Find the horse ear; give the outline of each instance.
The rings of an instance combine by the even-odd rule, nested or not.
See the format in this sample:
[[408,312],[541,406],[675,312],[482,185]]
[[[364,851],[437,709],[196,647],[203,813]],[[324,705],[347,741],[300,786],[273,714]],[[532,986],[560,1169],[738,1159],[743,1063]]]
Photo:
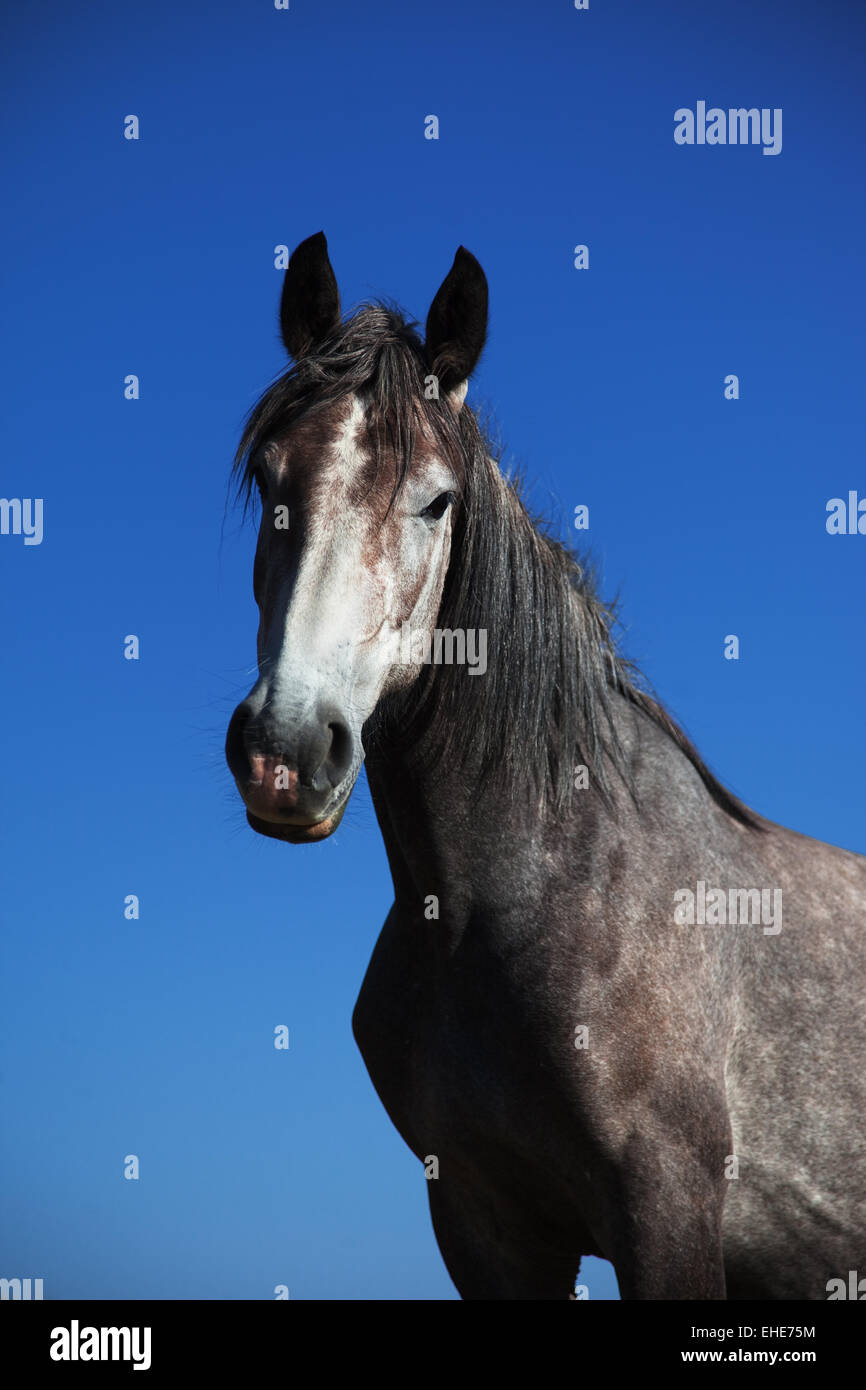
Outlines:
[[485,274],[476,258],[461,245],[457,251],[451,269],[439,289],[430,308],[426,324],[426,351],[432,372],[438,379],[440,390],[445,392],[455,411],[459,410],[465,397],[468,379],[477,364],[486,339],[488,311],[488,288]]
[[322,231],[301,242],[291,255],[285,275],[280,308],[280,325],[282,339],[290,355],[297,360],[325,337],[340,321],[340,304],[337,282],[328,257],[326,237]]

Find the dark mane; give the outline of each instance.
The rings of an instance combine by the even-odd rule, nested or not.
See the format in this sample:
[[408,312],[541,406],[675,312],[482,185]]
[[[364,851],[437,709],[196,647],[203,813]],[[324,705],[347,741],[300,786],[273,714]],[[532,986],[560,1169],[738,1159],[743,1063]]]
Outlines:
[[433,763],[445,757],[474,768],[480,778],[534,788],[541,799],[561,812],[571,801],[575,766],[585,765],[594,784],[610,802],[612,770],[635,795],[613,718],[618,695],[650,719],[683,751],[717,804],[744,825],[758,827],[756,817],[713,776],[685,734],[647,687],[635,665],[619,653],[613,634],[614,610],[599,599],[590,570],[527,511],[516,485],[503,480],[494,448],[467,404],[455,416],[446,401],[425,400],[424,383],[432,369],[413,323],[392,305],[377,303],[364,306],[269,388],[250,413],[235,457],[233,477],[246,506],[252,497],[257,450],[304,416],[355,392],[364,398],[376,424],[380,457],[394,457],[396,497],[408,471],[416,432],[425,424],[459,472],[462,487],[449,568],[437,623],[439,629],[486,629],[491,656],[485,676],[469,678],[464,666],[428,665],[410,690],[383,702],[367,733],[376,743],[397,740]]
[[364,397],[377,428],[375,434],[382,459],[389,453],[396,461],[395,496],[404,481],[418,428],[425,422],[438,442],[451,455],[461,447],[455,418],[444,402],[424,399],[424,379],[432,370],[415,327],[398,309],[382,301],[364,306],[269,387],[249,415],[236,455],[232,475],[246,506],[253,497],[256,453],[266,441],[284,432],[303,416],[328,406],[354,392]]

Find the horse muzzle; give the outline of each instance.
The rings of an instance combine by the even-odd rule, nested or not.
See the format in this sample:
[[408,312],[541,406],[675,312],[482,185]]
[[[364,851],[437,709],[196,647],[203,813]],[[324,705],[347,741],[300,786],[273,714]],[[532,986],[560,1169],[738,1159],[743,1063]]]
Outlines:
[[329,837],[338,826],[355,779],[347,785],[355,759],[355,741],[348,727],[335,710],[323,709],[304,721],[281,727],[256,715],[247,700],[237,707],[229,726],[226,742],[226,759],[247,810],[248,823],[260,834],[294,843],[312,842]]

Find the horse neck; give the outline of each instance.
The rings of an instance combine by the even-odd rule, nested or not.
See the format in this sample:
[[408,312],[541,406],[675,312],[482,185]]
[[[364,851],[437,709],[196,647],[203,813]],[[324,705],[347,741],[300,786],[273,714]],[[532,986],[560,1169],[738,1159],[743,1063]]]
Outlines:
[[[442,701],[448,710],[449,752],[435,761],[423,751],[427,734],[421,731],[417,747],[403,739],[376,741],[367,758],[368,776],[397,891],[425,895],[445,880],[451,886],[512,875],[540,837],[555,832],[557,791],[549,774],[550,749],[545,743],[545,728],[557,742],[562,734],[584,747],[576,712],[578,706],[596,712],[591,717],[602,724],[600,698],[589,700],[553,666],[563,653],[538,632],[538,611],[544,612],[546,623],[578,633],[592,682],[607,679],[603,653],[590,648],[597,627],[591,595],[579,594],[566,580],[561,551],[555,580],[546,577],[543,536],[537,532],[493,461],[486,457],[478,484],[491,511],[493,544],[488,540],[470,557],[471,611],[440,614],[439,625],[457,628],[483,621],[485,613],[498,613],[508,632],[491,633],[487,662],[503,664],[481,676],[442,671],[436,680],[466,680],[465,697]],[[569,813],[567,835],[580,834],[585,844],[595,831],[603,808],[599,790],[590,786]],[[479,786],[478,769],[472,765],[479,747],[489,747],[509,770]],[[524,728],[527,676],[539,678],[538,725]],[[551,703],[553,689],[570,692],[570,715],[554,727]],[[512,670],[503,654],[516,644],[528,648],[524,674]],[[570,744],[557,780],[573,776]],[[486,681],[497,681],[495,697],[485,704]],[[626,741],[630,724],[624,701],[619,702]],[[563,645],[576,670],[578,646]],[[512,597],[504,620],[501,599],[503,590]],[[586,731],[588,742],[599,741],[598,726]],[[442,688],[431,700],[435,709],[442,698]],[[498,557],[507,556],[507,569]]]

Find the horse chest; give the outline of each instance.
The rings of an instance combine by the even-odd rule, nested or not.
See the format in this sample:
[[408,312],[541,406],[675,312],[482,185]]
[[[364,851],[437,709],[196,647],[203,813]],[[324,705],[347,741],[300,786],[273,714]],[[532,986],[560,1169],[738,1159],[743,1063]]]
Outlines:
[[438,1149],[483,1141],[509,1147],[520,1128],[519,1117],[538,1106],[538,1078],[549,1062],[522,1020],[522,1001],[508,981],[459,966],[446,966],[421,953],[406,952],[405,944],[383,932],[359,997],[353,1020],[355,1035],[373,1084],[401,1135],[422,1158]]

